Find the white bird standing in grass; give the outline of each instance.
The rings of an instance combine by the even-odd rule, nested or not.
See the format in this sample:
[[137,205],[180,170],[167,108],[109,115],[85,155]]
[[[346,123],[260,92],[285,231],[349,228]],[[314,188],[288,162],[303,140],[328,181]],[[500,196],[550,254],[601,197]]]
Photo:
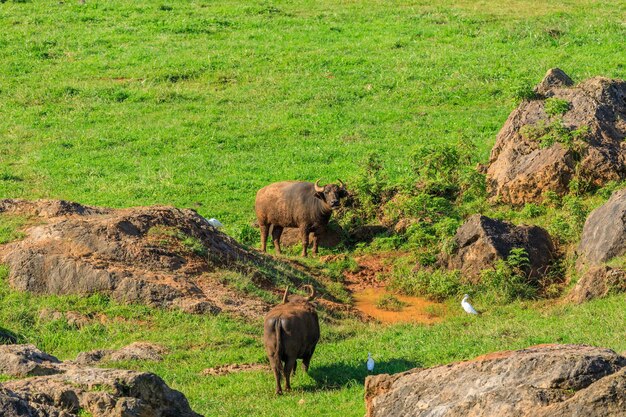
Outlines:
[[477,315],[479,314],[467,300],[468,300],[469,296],[468,294],[465,294],[463,299],[461,303],[462,306],[465,311],[466,312],[470,314]]
[[218,220],[214,218],[210,218],[212,219],[208,219],[207,222],[212,226],[216,228],[222,228],[224,225]]
[[372,354],[368,352],[368,357],[366,365],[367,367],[368,372],[373,372],[375,363],[371,355]]

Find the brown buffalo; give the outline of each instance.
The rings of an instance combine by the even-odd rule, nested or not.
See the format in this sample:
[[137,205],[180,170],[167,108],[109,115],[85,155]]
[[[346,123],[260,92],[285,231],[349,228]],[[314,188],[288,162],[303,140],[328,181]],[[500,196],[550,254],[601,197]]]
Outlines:
[[266,242],[271,225],[273,241],[276,253],[280,254],[280,238],[284,227],[297,227],[300,231],[302,242],[302,256],[306,256],[309,240],[309,233],[314,232],[313,245],[313,254],[317,254],[319,237],[327,226],[333,210],[338,208],[340,199],[348,195],[344,183],[339,179],[340,185],[330,184],[320,187],[319,180],[315,183],[307,182],[287,181],[270,184],[257,192],[255,203],[255,209],[261,232],[261,239],[262,251],[266,252]]
[[276,394],[282,394],[281,382],[281,374],[285,377],[285,389],[290,391],[290,376],[296,372],[297,359],[302,359],[303,371],[308,372],[309,364],[320,336],[319,321],[314,305],[310,302],[316,294],[313,286],[307,285],[310,290],[310,297],[292,296],[288,298],[288,290],[286,288],[282,303],[274,307],[267,313],[264,323],[264,343],[267,355],[276,380]]

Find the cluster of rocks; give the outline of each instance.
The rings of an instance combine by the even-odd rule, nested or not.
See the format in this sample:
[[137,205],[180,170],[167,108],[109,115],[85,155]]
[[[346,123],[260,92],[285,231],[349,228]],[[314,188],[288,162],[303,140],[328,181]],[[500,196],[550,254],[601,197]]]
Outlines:
[[155,374],[144,372],[114,369],[93,368],[69,361],[63,362],[41,351],[32,345],[0,345],[0,373],[22,379],[17,379],[4,382],[0,388],[0,414],[7,417],[76,417],[86,412],[95,417],[159,416],[164,417],[202,417],[191,409],[185,396],[181,393],[168,387],[162,379]]
[[[598,77],[593,78],[576,85],[561,69],[551,69],[535,90],[536,98],[524,101],[511,114],[498,136],[486,170],[488,191],[494,201],[516,205],[541,202],[548,191],[561,196],[568,192],[571,181],[597,186],[626,177],[626,82]],[[549,271],[558,255],[548,231],[536,226],[516,225],[479,215],[470,216],[457,231],[451,253],[440,254],[439,267],[459,270],[472,282],[479,281],[481,271],[493,267],[496,261],[507,258],[513,248],[523,248],[528,255],[530,263],[525,272],[531,282],[535,282]],[[577,267],[581,278],[568,297],[570,301],[581,302],[616,291],[626,291],[626,265],[607,265],[607,261],[626,254],[626,189],[615,193],[607,203],[593,212],[586,221],[581,241],[577,251],[579,257]],[[545,145],[525,132],[529,130],[546,128],[557,123],[560,134],[568,135],[577,130],[584,133],[582,138],[568,137],[569,145],[555,137]],[[563,105],[559,115],[548,109],[550,100],[557,100]],[[571,146],[574,140],[578,140],[577,146]]]
[[433,416],[461,417],[474,416],[503,416],[520,417],[621,416],[626,415],[626,358],[610,350],[582,345],[541,345],[517,351],[496,352],[473,360],[424,369],[418,368],[398,374],[369,376],[365,381],[367,417]]

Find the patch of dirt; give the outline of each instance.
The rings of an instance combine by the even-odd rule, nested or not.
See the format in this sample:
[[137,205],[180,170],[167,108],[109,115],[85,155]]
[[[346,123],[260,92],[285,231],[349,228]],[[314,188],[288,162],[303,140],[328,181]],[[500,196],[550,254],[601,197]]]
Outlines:
[[384,288],[380,287],[378,288],[367,288],[353,293],[356,308],[365,314],[381,322],[386,323],[408,322],[426,324],[432,324],[441,321],[446,312],[445,305],[437,303],[418,297],[412,297],[395,294],[392,295],[406,305],[399,311],[394,311],[384,310],[377,307],[377,303],[381,297],[390,293]]
[[243,372],[255,371],[260,370],[267,371],[271,370],[269,366],[264,364],[229,364],[205,369],[200,374],[207,376],[222,376],[227,375],[232,373]]
[[344,271],[346,289],[353,293],[368,288],[380,288],[385,286],[384,275],[388,274],[392,271],[393,267],[392,263],[394,259],[403,256],[405,253],[383,253],[374,255],[369,254],[354,258],[358,265],[358,269],[356,272]]

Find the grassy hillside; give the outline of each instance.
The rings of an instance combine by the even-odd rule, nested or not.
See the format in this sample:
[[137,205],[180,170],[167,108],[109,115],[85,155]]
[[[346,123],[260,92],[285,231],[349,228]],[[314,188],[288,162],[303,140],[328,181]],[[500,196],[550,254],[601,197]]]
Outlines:
[[121,206],[162,203],[198,208],[201,214],[219,217],[233,234],[252,219],[255,190],[270,182],[285,179],[353,179],[368,153],[378,153],[396,181],[408,174],[408,155],[417,144],[452,143],[463,137],[477,144],[480,160],[485,160],[498,130],[515,104],[518,89],[538,82],[549,67],[560,66],[577,81],[595,75],[626,78],[623,60],[626,6],[620,2],[570,1],[555,6],[531,1],[498,2],[494,1],[398,2],[288,2],[88,1],[84,6],[75,1],[8,1],[0,4],[0,138],[0,197],[60,197],[90,204]]
[[[526,89],[540,81],[547,68],[559,66],[577,81],[596,75],[625,78],[626,2],[571,0],[561,2],[525,1],[267,1],[156,1],[87,0],[84,6],[75,1],[0,1],[0,198],[63,198],[87,204],[120,207],[161,203],[193,208],[226,224],[226,231],[238,238],[252,219],[255,190],[270,182],[288,179],[344,179],[349,185],[363,184],[363,164],[373,154],[378,157],[390,186],[415,178],[412,155],[419,145],[472,143],[472,161],[486,161],[497,132]],[[38,297],[9,289],[6,269],[0,266],[0,325],[48,352],[67,360],[87,349],[120,347],[135,340],[155,341],[171,350],[163,363],[126,363],[114,365],[153,371],[186,394],[195,410],[208,416],[275,416],[364,415],[363,388],[367,351],[373,352],[378,372],[394,372],[469,358],[495,350],[520,348],[537,343],[585,343],[626,351],[624,296],[613,296],[578,306],[546,301],[516,301],[496,307],[477,296],[476,307],[488,311],[478,319],[460,315],[458,301],[449,300],[450,317],[435,326],[366,324],[350,320],[322,322],[322,339],[313,358],[310,377],[299,373],[294,383],[295,393],[275,398],[271,373],[258,371],[217,377],[200,376],[202,369],[230,363],[265,363],[260,324],[224,317],[201,317],[134,306],[120,306],[103,297]],[[575,197],[553,206],[528,206],[519,211],[478,205],[496,216],[544,225],[564,247],[574,243],[587,211],[607,198],[610,188],[582,201]],[[410,235],[426,247],[451,232],[466,212],[462,210],[432,226],[436,230]],[[81,312],[100,319],[79,330],[64,321],[40,318],[42,308]],[[24,219],[0,216],[0,244],[19,238]],[[396,268],[396,278],[416,265],[413,258]],[[384,242],[361,250],[370,251],[386,247]]]

